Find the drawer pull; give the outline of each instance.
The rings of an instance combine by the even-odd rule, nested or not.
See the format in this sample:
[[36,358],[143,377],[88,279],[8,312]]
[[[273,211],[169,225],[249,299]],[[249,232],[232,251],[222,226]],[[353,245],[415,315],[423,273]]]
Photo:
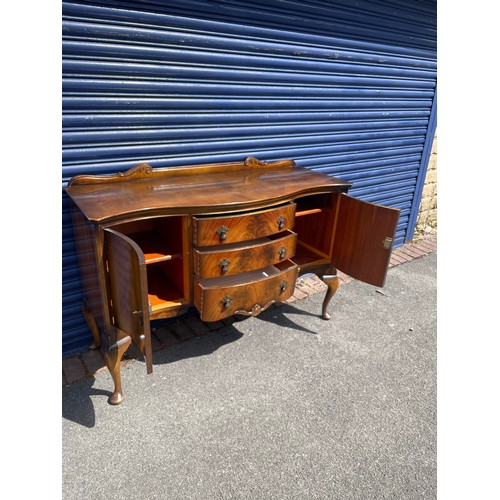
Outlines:
[[285,257],[286,253],[286,249],[285,247],[281,247],[278,251],[278,254],[281,260],[283,260]]
[[278,228],[280,231],[284,229],[286,220],[284,216],[280,216],[277,221],[278,225]]
[[220,239],[220,241],[225,241],[227,236],[226,234],[228,230],[228,227],[224,226],[221,226],[216,232]]
[[220,261],[219,265],[222,273],[226,273],[228,270],[229,264],[230,266],[230,261],[226,260],[228,259],[224,259]]
[[280,284],[280,293],[284,293],[286,289],[287,285],[287,281],[285,280],[283,280]]
[[227,295],[220,301],[224,308],[224,309],[228,309],[229,308],[232,301],[232,300],[231,296]]

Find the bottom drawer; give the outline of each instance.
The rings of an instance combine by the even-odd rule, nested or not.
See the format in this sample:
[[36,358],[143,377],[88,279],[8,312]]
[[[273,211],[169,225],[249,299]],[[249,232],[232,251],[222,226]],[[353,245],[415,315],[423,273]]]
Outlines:
[[287,260],[272,266],[257,270],[226,277],[211,278],[195,280],[194,293],[194,303],[200,313],[201,319],[209,322],[214,321],[237,314],[241,314],[249,316],[255,316],[269,307],[272,303],[285,301],[293,294],[298,271],[298,265],[291,261]]

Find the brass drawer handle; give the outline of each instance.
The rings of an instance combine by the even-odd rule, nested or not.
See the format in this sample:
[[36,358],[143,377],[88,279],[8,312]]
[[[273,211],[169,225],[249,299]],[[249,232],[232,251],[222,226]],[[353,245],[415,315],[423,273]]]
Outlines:
[[280,231],[284,229],[286,220],[284,216],[280,216],[277,221],[278,225],[278,228]]
[[229,264],[230,266],[230,261],[226,260],[228,259],[224,259],[220,261],[219,265],[222,273],[226,273],[228,270]]
[[278,251],[279,256],[281,260],[285,258],[286,253],[286,249],[285,247],[281,247]]
[[228,227],[224,226],[221,226],[216,232],[216,233],[220,238],[221,241],[225,241],[227,236],[226,234],[228,230]]
[[283,280],[280,284],[280,293],[284,293],[286,289],[287,285],[287,281],[285,280]]
[[224,308],[224,309],[228,309],[229,308],[232,301],[232,300],[231,296],[227,295],[220,301]]

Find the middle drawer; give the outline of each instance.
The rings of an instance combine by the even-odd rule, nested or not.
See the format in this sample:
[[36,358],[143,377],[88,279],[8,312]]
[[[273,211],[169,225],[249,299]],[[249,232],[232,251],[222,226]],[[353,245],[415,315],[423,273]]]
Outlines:
[[291,231],[284,232],[248,242],[197,248],[193,248],[194,258],[194,272],[197,278],[207,278],[231,275],[265,267],[293,257],[295,253],[297,234]]

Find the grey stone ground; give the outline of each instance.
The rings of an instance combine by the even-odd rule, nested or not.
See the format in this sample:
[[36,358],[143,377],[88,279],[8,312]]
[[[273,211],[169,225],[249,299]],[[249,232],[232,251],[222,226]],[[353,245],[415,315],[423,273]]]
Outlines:
[[380,289],[354,281],[340,287],[330,306],[333,320],[326,322],[319,318],[322,293],[269,311],[154,354],[154,373],[148,376],[143,361],[130,362],[122,371],[125,402],[115,408],[106,403],[113,385],[107,372],[63,388],[63,462],[63,500],[134,499],[204,500],[233,499],[258,500],[284,499],[401,500],[436,498],[436,253],[390,268],[385,288]]

